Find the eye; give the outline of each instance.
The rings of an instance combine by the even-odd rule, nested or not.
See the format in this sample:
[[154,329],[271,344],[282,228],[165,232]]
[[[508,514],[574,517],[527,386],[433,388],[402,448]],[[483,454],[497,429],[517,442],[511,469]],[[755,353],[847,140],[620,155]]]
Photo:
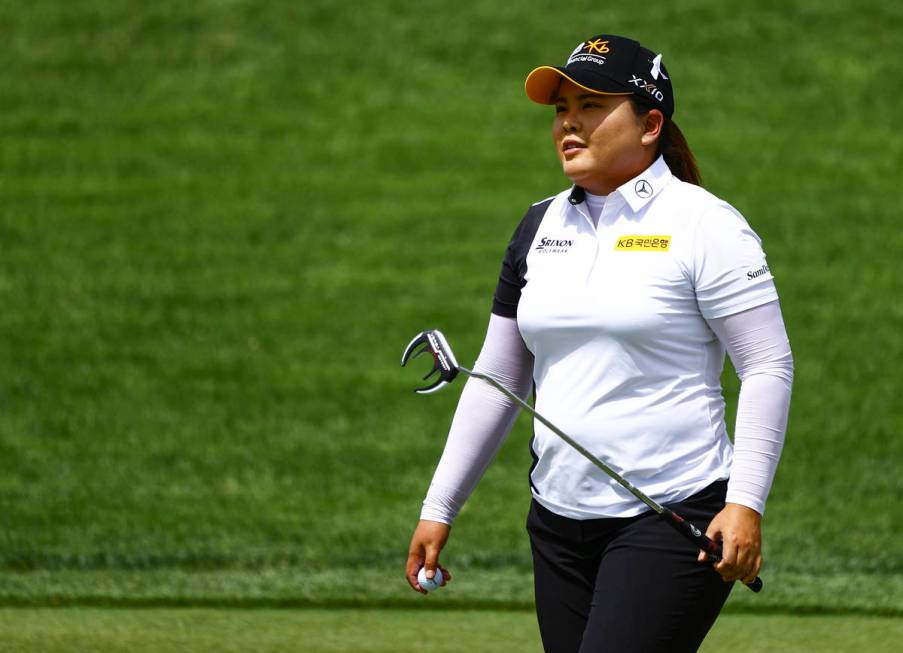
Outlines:
[[583,103],[583,105],[582,105],[584,109],[597,108],[601,108],[600,104],[594,101],[588,101]]
[[562,113],[566,111],[566,107],[563,105],[557,105],[556,104],[555,109],[556,114],[558,114]]

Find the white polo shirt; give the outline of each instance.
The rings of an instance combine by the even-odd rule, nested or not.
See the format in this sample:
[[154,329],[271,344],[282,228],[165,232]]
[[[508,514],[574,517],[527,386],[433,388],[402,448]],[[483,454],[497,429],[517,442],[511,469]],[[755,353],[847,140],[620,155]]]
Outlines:
[[[525,344],[534,355],[535,409],[660,503],[677,502],[729,475],[732,449],[725,426],[720,378],[725,351],[706,322],[776,300],[777,293],[758,237],[734,208],[701,188],[676,179],[661,157],[651,167],[610,194],[596,225],[590,216],[579,186],[532,206],[508,246],[493,307],[493,313],[516,318]],[[633,516],[647,508],[540,423],[534,422],[532,488],[535,499],[557,514],[578,519]]]

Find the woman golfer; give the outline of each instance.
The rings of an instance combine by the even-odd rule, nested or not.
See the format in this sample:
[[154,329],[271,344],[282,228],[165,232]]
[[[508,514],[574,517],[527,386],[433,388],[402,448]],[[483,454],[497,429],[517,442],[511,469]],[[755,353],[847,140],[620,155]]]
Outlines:
[[[723,545],[723,560],[713,565],[691,543],[539,422],[535,422],[529,479],[532,498],[527,524],[534,561],[535,595],[540,632],[546,652],[674,653],[697,650],[736,581],[753,581],[762,565],[760,522],[783,443],[792,382],[792,359],[773,279],[758,237],[735,208],[702,189],[695,159],[672,117],[675,105],[671,78],[662,56],[623,36],[598,35],[577,45],[563,67],[540,66],[526,77],[526,94],[535,102],[554,106],[553,143],[571,187],[528,208],[505,253],[484,345],[475,366],[525,399],[534,388],[536,410],[659,503],[669,506]],[[453,520],[503,441],[517,414],[516,405],[486,383],[470,380],[465,387],[410,546],[405,576],[416,591],[419,567],[432,579]],[[726,351],[742,380],[733,446],[727,435],[720,379]]]

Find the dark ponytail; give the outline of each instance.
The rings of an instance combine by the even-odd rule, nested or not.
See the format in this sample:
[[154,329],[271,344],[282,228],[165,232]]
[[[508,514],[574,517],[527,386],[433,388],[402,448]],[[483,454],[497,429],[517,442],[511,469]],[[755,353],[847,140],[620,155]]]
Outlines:
[[[683,134],[675,122],[665,116],[658,142],[657,155],[661,155],[674,175],[685,182],[700,186],[703,184],[696,160]],[[634,95],[631,99],[631,103],[637,116],[643,116],[655,107]]]
[[703,186],[702,179],[694,156],[684,136],[676,123],[666,117],[658,143],[658,154],[662,155],[674,175],[683,181],[694,185]]

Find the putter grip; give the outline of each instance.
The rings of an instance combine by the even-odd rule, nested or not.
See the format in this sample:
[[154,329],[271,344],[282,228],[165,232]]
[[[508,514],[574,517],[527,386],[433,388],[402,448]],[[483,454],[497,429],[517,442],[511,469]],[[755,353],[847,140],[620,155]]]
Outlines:
[[[714,562],[722,560],[722,546],[708,537],[697,527],[676,513],[663,506],[663,511],[659,516],[679,532],[693,542],[701,549],[707,553]],[[763,581],[757,577],[746,586],[754,592],[759,592],[763,587]]]

